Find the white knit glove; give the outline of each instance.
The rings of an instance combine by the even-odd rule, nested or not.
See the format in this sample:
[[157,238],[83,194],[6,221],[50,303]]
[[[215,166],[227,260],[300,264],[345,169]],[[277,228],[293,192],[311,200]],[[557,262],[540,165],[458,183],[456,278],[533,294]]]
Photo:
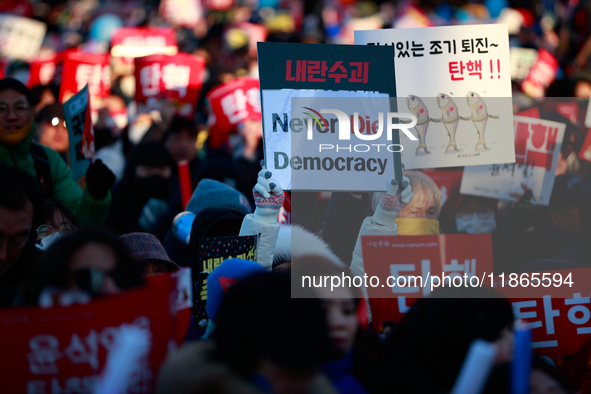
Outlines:
[[277,223],[278,214],[283,204],[285,198],[282,187],[271,180],[272,173],[266,169],[262,169],[258,175],[257,183],[253,189],[253,194],[255,201],[256,208],[254,212],[254,218],[264,223],[273,224]]
[[382,195],[380,202],[373,215],[373,220],[376,224],[384,226],[393,226],[396,218],[404,205],[409,202],[410,202],[413,196],[409,178],[403,176],[401,184],[402,187],[400,191],[397,180],[392,180],[388,191]]

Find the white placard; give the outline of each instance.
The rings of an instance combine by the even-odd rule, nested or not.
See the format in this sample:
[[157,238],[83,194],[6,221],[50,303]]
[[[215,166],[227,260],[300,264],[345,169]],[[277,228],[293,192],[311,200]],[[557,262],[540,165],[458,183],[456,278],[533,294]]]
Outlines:
[[38,56],[47,28],[46,24],[32,19],[14,15],[0,14],[0,54],[12,59],[19,59],[27,61],[32,61]]

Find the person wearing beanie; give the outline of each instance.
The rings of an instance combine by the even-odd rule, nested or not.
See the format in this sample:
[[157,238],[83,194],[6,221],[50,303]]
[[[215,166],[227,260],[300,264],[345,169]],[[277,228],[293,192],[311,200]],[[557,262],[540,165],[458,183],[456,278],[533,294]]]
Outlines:
[[231,208],[248,214],[252,212],[250,204],[247,199],[243,194],[231,187],[221,182],[210,179],[202,179],[199,183],[187,205],[186,210],[192,212],[197,215],[204,209],[213,207],[224,208]]
[[30,90],[20,82],[11,78],[2,78],[0,82],[0,162],[21,168],[34,177],[42,185],[44,197],[56,199],[61,202],[76,215],[81,224],[101,224],[105,219],[111,200],[110,189],[115,180],[115,175],[98,159],[89,166],[86,176],[86,187],[83,191],[72,177],[70,170],[65,162],[55,150],[32,142],[35,133],[36,127],[31,106]]
[[159,240],[153,234],[137,232],[135,233],[125,234],[119,237],[125,244],[133,259],[142,265],[144,270],[144,277],[146,277],[163,274],[176,271],[180,268],[168,255]]

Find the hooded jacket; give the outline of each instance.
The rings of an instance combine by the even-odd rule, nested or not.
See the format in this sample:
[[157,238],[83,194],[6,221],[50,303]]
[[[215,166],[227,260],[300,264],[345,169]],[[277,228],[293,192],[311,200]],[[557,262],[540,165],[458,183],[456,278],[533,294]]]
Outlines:
[[[70,169],[58,153],[51,148],[39,145],[46,153],[48,159],[53,185],[53,189],[51,197],[63,203],[78,219],[81,224],[102,224],[107,215],[111,200],[110,191],[105,198],[101,200],[94,199],[88,192],[86,187],[83,191],[74,179],[73,181]],[[21,168],[32,176],[37,180],[37,175],[34,165],[34,161],[30,151],[31,144],[36,144],[32,141],[35,130],[35,125],[34,123],[29,135],[18,145],[13,148],[0,143],[0,163],[11,165]]]

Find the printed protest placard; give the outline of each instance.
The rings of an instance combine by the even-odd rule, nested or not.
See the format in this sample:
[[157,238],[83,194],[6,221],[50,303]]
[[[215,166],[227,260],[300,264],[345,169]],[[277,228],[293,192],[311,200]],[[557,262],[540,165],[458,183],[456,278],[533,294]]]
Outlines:
[[463,174],[460,193],[506,200],[514,200],[510,193],[523,193],[522,183],[526,184],[532,191],[537,205],[548,205],[554,183],[556,168],[566,126],[562,123],[527,117],[515,116],[514,122],[516,162],[511,164],[495,164],[484,166],[478,166],[466,167]]
[[511,83],[508,33],[506,26],[497,24],[423,28],[368,30],[355,32],[355,43],[361,45],[393,47],[396,71],[395,78],[399,112],[412,111],[418,120],[412,132],[417,137],[415,141],[402,132],[400,142],[404,147],[402,161],[407,169],[418,168],[431,168],[514,162],[515,158],[511,129],[513,113],[511,95]]
[[[450,234],[444,235],[409,236],[362,236],[362,249],[365,271],[369,279],[367,288],[374,326],[378,330],[387,321],[399,321],[415,300],[431,294],[431,285],[435,288],[442,286],[433,277],[442,278],[444,274],[450,277],[470,278],[475,277],[481,279],[484,274],[493,273],[492,243],[490,234]],[[372,282],[371,277],[379,278]]]
[[135,98],[140,112],[144,112],[145,108],[154,106],[154,102],[160,99],[167,99],[176,105],[178,115],[185,117],[193,116],[198,98],[202,87],[205,67],[205,62],[203,58],[183,53],[178,53],[174,56],[162,55],[153,55],[135,59],[135,75],[136,85]]
[[115,30],[111,39],[111,55],[114,57],[125,57],[132,58],[160,54],[175,55],[178,51],[176,34],[173,28],[123,27]]
[[261,111],[259,85],[258,79],[250,77],[241,77],[216,87],[207,93],[206,97],[211,111],[210,120],[209,118],[210,130],[208,140],[209,146],[213,149],[219,148],[223,143],[227,142],[229,134],[236,131],[236,125],[247,120],[261,121]]
[[68,130],[70,166],[72,174],[74,180],[77,180],[86,173],[90,163],[88,159],[92,158],[94,154],[94,137],[90,120],[90,100],[88,86],[85,86],[82,90],[65,103],[63,105],[66,124]]
[[200,0],[163,0],[160,4],[160,13],[164,20],[176,26],[179,26],[191,28],[195,28],[203,17],[203,12]]
[[[392,178],[400,178],[401,171],[399,150],[391,146],[398,146],[398,133],[390,131],[398,125],[398,118],[389,114],[396,111],[388,97],[396,94],[394,78],[383,78],[394,74],[393,49],[357,46],[269,43],[258,43],[258,53],[264,140],[264,150],[267,167],[285,190],[313,190],[384,191]],[[390,159],[380,171],[368,169],[367,161],[381,156]],[[353,132],[357,126],[358,133]]]
[[9,58],[30,61],[34,59],[38,56],[46,31],[47,27],[45,23],[32,19],[15,15],[4,14],[0,14],[0,54]]
[[59,97],[59,102],[63,103],[82,90],[87,84],[90,95],[94,101],[106,97],[110,94],[111,80],[109,54],[95,54],[79,52],[67,52],[64,57],[62,71],[62,76]]
[[[193,314],[195,318],[195,328],[205,329],[209,321],[206,311],[207,293],[207,278],[211,272],[221,264],[225,260],[236,258],[245,260],[256,261],[257,236],[225,236],[221,237],[201,237],[199,240],[199,260],[196,266],[192,267],[194,288],[193,295],[194,299]],[[225,285],[232,285],[229,281]]]
[[0,323],[3,333],[0,337],[0,348],[11,357],[3,357],[0,361],[0,377],[3,391],[13,393],[27,392],[31,393],[82,392],[92,392],[103,371],[108,353],[117,351],[116,338],[123,327],[132,326],[147,332],[149,340],[148,346],[149,350],[133,368],[134,379],[130,383],[129,392],[140,393],[152,393],[155,376],[175,338],[177,306],[169,301],[176,298],[177,286],[176,279],[170,275],[162,275],[150,278],[144,287],[93,300],[86,304],[76,304],[68,306],[55,306],[50,308],[26,307],[0,311]]

